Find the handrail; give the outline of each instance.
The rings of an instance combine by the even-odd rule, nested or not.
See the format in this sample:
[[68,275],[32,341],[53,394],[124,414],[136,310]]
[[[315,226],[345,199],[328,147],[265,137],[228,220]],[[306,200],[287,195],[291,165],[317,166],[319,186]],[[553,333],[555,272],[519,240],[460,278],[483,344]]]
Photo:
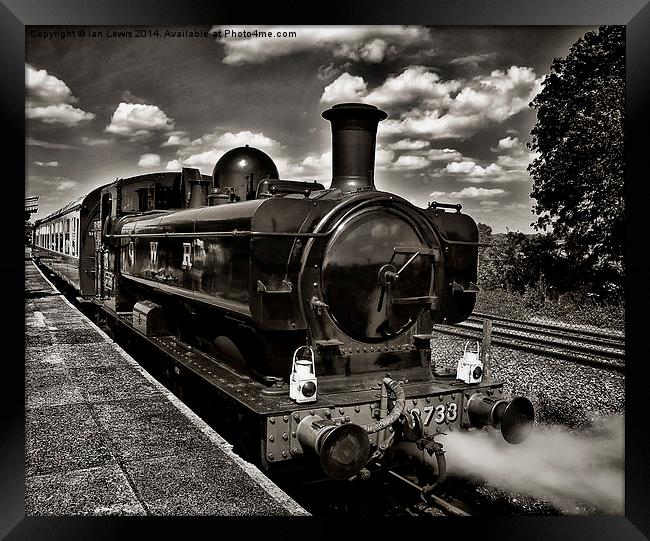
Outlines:
[[106,235],[107,238],[184,238],[207,237],[287,237],[291,238],[298,237],[303,237],[314,238],[325,237],[332,234],[335,230],[330,230],[322,233],[304,232],[284,232],[262,231],[240,230],[234,230],[232,231],[223,231],[217,232],[213,231],[181,232],[139,233],[113,234]]
[[[299,238],[324,238],[332,235],[336,227],[324,232],[284,232],[262,231],[240,230],[214,232],[216,231],[178,232],[140,233],[110,234],[104,236],[108,238],[183,238],[208,237],[276,237]],[[448,239],[441,234],[438,235],[445,244],[452,245],[489,246],[493,245],[490,243],[483,243],[468,241],[461,241]]]
[[[333,234],[337,227],[339,220],[337,220],[337,224],[327,231],[321,232],[285,232],[263,231],[243,230],[221,231],[173,232],[110,234],[104,236],[108,238],[170,238],[221,237],[233,237],[237,238],[252,237],[268,237],[305,238],[325,238]],[[471,246],[484,247],[491,246],[491,243],[484,243],[469,241],[452,240],[443,235],[439,228],[430,220],[428,220],[443,243],[452,246]],[[372,204],[373,200],[363,201]]]

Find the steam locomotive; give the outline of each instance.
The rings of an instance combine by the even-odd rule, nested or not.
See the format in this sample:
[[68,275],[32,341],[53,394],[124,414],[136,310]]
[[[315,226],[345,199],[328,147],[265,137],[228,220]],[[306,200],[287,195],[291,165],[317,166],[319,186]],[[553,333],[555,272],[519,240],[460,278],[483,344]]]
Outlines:
[[463,322],[473,311],[477,290],[478,229],[475,222],[456,205],[433,203],[422,209],[395,194],[377,191],[373,182],[377,125],[388,115],[368,104],[342,103],[322,113],[331,124],[333,173],[329,189],[316,182],[282,180],[270,156],[248,145],[225,152],[209,177],[194,169],[117,179],[36,223],[34,244],[41,261],[96,307],[112,326],[126,328],[170,359],[177,374],[190,373],[206,382],[246,435],[259,465],[269,471],[319,462],[323,472],[334,480],[371,475],[373,470],[403,455],[429,466],[441,479],[445,470],[444,450],[436,435],[488,425],[499,428],[508,443],[522,442],[534,421],[533,407],[526,398],[506,399],[502,382],[474,370],[472,384],[457,380],[455,371],[436,368],[431,364],[435,322]]

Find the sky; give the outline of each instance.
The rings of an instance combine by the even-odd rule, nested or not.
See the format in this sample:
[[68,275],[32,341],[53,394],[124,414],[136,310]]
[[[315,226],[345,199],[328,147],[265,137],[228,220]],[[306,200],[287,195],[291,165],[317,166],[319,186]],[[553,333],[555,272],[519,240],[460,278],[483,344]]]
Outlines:
[[328,186],[331,178],[331,125],[320,114],[335,103],[355,101],[374,104],[390,115],[378,127],[375,180],[378,189],[393,192],[421,207],[434,200],[462,204],[465,211],[497,232],[513,231],[532,232],[531,180],[525,168],[535,156],[525,147],[537,117],[528,104],[538,92],[554,58],[566,56],[572,43],[594,27],[445,27],[389,26],[256,27],[207,25],[190,27],[26,27],[26,195],[40,195],[40,209],[32,220],[44,216],[96,187],[122,177],[189,166],[209,175],[220,156],[229,149],[246,144],[261,149],[273,158],[282,179],[317,180]]

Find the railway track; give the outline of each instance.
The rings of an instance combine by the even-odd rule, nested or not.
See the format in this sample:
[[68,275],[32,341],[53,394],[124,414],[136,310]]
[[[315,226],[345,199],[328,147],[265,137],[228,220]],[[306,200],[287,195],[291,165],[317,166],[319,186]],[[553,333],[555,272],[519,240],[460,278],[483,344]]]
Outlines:
[[467,321],[454,325],[436,325],[435,330],[444,334],[478,340],[482,339],[482,328],[484,319],[491,319],[493,324],[492,344],[510,349],[518,350],[560,359],[583,365],[621,372],[625,370],[625,339],[622,333],[585,329],[574,326],[565,326],[509,319],[482,313],[474,313]]
[[605,331],[592,328],[588,328],[583,326],[554,324],[550,323],[532,322],[507,318],[479,312],[475,312],[468,319],[480,321],[484,319],[490,319],[502,326],[510,326],[535,329],[540,333],[557,332],[565,334],[575,334],[579,335],[584,339],[592,338],[609,340],[617,342],[625,342],[624,333],[617,331]]

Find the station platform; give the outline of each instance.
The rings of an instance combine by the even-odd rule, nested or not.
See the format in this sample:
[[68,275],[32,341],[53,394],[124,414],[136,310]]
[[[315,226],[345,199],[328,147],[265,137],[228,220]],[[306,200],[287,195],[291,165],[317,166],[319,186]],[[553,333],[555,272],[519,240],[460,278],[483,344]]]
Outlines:
[[25,397],[25,515],[249,515],[276,516],[309,515],[306,511],[251,464],[236,455],[228,443],[142,368],[132,358],[62,296],[30,260],[26,260]]

